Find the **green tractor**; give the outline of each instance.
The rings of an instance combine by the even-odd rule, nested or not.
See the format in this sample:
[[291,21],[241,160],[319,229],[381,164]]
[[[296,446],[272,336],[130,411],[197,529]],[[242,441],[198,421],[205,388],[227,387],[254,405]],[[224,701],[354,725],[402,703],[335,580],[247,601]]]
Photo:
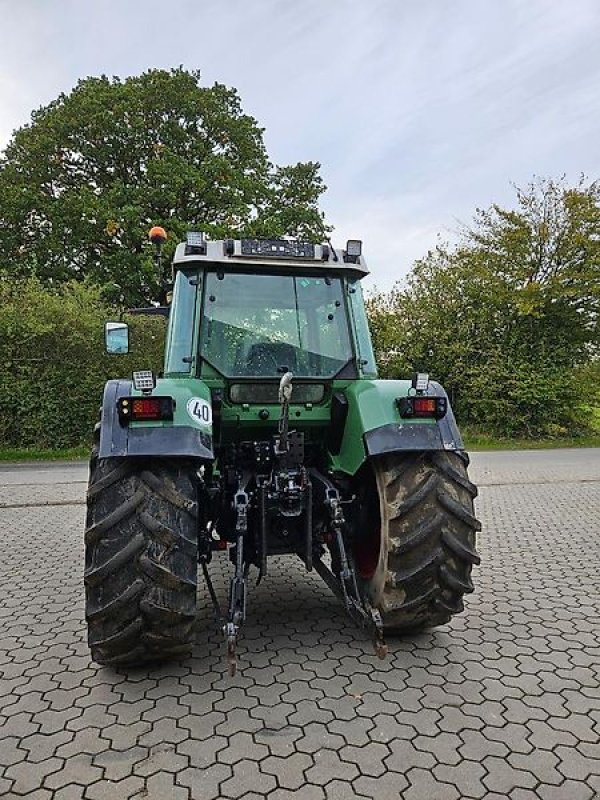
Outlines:
[[[479,561],[475,545],[479,526],[472,504],[477,491],[467,475],[468,460],[445,390],[422,373],[405,380],[378,380],[360,283],[367,273],[360,240],[349,241],[344,249],[295,241],[250,239],[209,241],[195,232],[177,247],[173,261],[174,281],[171,305],[145,310],[169,315],[164,370],[159,378],[147,370],[107,382],[90,465],[85,576],[88,639],[93,659],[100,664],[135,664],[189,653],[194,640],[199,565],[224,635],[231,672],[235,670],[236,643],[247,612],[251,567],[260,579],[268,575],[271,555],[295,554],[309,570],[316,570],[354,620],[371,633],[379,656],[386,655],[385,637],[443,624],[463,609],[463,595],[472,591],[471,570]],[[232,564],[228,608],[220,610],[210,577],[210,560],[228,556]],[[128,351],[128,326],[113,322],[105,326],[108,352]],[[159,246],[164,233],[160,230],[153,237]]]

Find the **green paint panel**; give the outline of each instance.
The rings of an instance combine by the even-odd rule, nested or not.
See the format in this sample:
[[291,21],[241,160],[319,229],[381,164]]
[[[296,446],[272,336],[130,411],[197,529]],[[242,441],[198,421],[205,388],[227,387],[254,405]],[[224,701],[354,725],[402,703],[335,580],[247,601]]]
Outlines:
[[[365,461],[364,433],[387,424],[400,422],[404,425],[437,425],[434,420],[401,420],[396,402],[397,398],[407,396],[412,384],[407,380],[373,380],[362,379],[353,381],[335,381],[331,390],[343,392],[348,399],[348,415],[339,455],[331,456],[331,469],[353,475]],[[172,396],[176,402],[173,422],[145,422],[131,423],[132,427],[157,427],[192,426],[212,434],[211,389],[224,389],[223,379],[205,381],[194,378],[178,377],[158,379],[154,394]],[[224,402],[221,411],[222,436],[224,441],[235,441],[256,437],[268,437],[276,433],[280,410],[277,404],[252,405],[248,406]],[[308,407],[301,403],[290,405],[290,428],[304,431],[309,441],[323,438],[330,423],[330,401]],[[259,415],[265,411],[269,413],[265,420]],[[136,396],[142,396],[140,392],[132,392]]]
[[348,414],[345,430],[339,455],[332,457],[333,469],[350,474],[355,474],[366,458],[362,435],[366,432],[390,423],[402,423],[406,425],[436,425],[435,420],[402,420],[396,404],[396,398],[407,396],[411,387],[411,382],[407,380],[359,380],[348,384],[345,392],[348,402]]

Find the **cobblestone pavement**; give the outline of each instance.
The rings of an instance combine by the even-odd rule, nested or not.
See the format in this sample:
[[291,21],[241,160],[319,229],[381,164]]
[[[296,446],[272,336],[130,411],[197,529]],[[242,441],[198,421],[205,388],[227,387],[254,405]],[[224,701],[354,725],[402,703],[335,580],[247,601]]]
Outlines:
[[[390,657],[380,662],[316,576],[304,574],[293,560],[282,558],[269,579],[252,592],[237,677],[226,677],[222,646],[206,603],[199,615],[194,658],[153,670],[114,671],[91,664],[85,641],[82,581],[82,537],[85,467],[0,470],[0,589],[0,798],[194,799],[347,800],[354,798],[445,800],[457,798],[579,800],[600,797],[600,660],[599,627],[600,450],[476,454],[471,475],[482,485],[477,510],[485,526],[479,544],[483,562],[475,573],[476,593],[468,598],[466,613],[437,631],[390,642]],[[217,583],[224,598],[224,578]]]

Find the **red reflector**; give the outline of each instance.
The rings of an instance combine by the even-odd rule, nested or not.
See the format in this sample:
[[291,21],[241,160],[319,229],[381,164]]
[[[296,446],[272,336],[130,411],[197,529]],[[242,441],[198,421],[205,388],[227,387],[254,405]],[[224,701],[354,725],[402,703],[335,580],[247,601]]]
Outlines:
[[132,418],[137,420],[142,419],[160,419],[162,415],[162,403],[160,398],[145,398],[141,399],[134,399],[133,406]]
[[436,414],[436,400],[433,398],[424,398],[416,397],[413,401],[414,411],[417,413],[429,413]]

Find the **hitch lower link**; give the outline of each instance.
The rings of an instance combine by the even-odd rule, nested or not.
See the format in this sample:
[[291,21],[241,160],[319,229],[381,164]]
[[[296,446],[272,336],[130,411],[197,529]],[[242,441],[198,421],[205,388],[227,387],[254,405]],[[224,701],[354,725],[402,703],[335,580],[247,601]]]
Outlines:
[[234,498],[234,506],[236,515],[235,532],[236,540],[235,571],[230,583],[229,602],[227,618],[222,628],[226,640],[227,650],[227,661],[230,676],[234,676],[237,668],[237,659],[236,650],[239,631],[246,617],[247,595],[247,585],[249,565],[244,558],[244,540],[247,532],[248,494],[240,487]]
[[234,506],[236,514],[235,534],[236,538],[235,550],[235,571],[230,583],[227,618],[223,620],[221,609],[208,569],[207,564],[210,559],[209,553],[204,553],[200,560],[204,577],[213,607],[217,624],[224,636],[226,642],[228,671],[231,677],[235,675],[237,666],[237,659],[236,650],[239,631],[246,617],[247,597],[247,586],[249,566],[244,559],[244,540],[247,530],[248,495],[241,487],[234,497]]
[[333,535],[334,557],[332,561],[332,568],[338,567],[338,577],[319,559],[315,559],[314,568],[333,592],[341,599],[349,616],[362,627],[370,630],[375,653],[381,659],[386,658],[388,650],[384,637],[383,621],[380,612],[372,607],[367,597],[360,591],[350,553],[346,551],[342,531],[345,521],[340,496],[336,488],[329,484],[326,490],[325,502],[329,511],[331,528]]
[[[343,536],[344,516],[340,496],[336,488],[328,483],[325,494],[325,503],[330,517],[332,566],[336,574],[319,558],[315,558],[310,564],[305,561],[307,568],[313,567],[332,591],[343,603],[346,613],[361,627],[370,631],[376,655],[382,659],[388,654],[380,611],[372,607],[367,597],[360,591],[351,557],[346,550]],[[206,558],[201,561],[204,576],[214,609],[217,622],[226,640],[228,672],[232,676],[236,675],[237,657],[236,652],[238,636],[246,617],[248,576],[250,563],[245,560],[244,543],[248,528],[248,511],[249,499],[242,482],[234,497],[235,523],[235,571],[230,583],[228,610],[225,622],[222,617],[219,604],[208,572]]]

